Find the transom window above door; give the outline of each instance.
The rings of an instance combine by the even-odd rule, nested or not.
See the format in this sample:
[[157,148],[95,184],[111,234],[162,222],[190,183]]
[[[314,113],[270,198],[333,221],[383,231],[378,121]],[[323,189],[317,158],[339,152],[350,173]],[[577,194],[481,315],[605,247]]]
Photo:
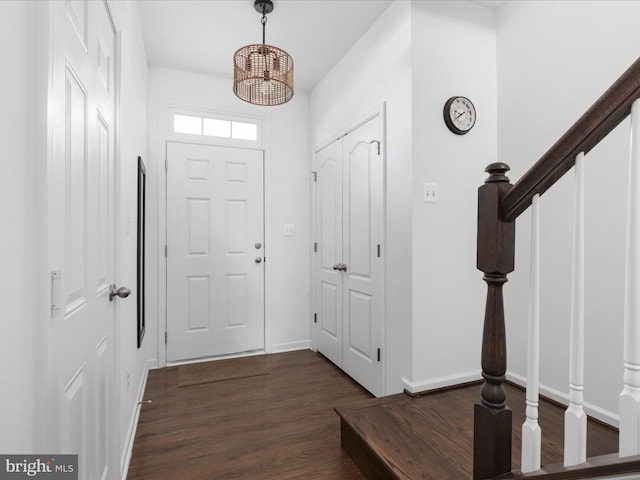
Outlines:
[[261,141],[261,121],[257,119],[245,118],[232,118],[222,115],[201,115],[182,112],[170,112],[170,127],[171,134],[206,137],[212,139],[226,139],[227,141],[259,144]]

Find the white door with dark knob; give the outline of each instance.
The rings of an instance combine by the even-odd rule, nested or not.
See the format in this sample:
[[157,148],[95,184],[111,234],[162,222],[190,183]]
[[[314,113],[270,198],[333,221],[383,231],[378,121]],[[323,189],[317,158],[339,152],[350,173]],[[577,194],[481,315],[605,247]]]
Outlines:
[[122,372],[118,356],[119,329],[116,320],[122,302],[131,305],[132,299],[112,301],[113,283],[118,281],[116,269],[120,239],[117,228],[119,170],[114,157],[116,132],[115,97],[118,67],[116,41],[110,5],[106,2],[66,1],[47,4],[51,18],[50,85],[48,111],[50,161],[48,165],[50,214],[47,234],[51,312],[50,321],[42,326],[47,329],[47,399],[48,411],[42,416],[43,426],[50,434],[41,437],[43,450],[55,454],[78,454],[78,479],[120,479],[119,380]]
[[264,349],[264,267],[263,151],[215,146],[167,142],[167,361],[177,361]]

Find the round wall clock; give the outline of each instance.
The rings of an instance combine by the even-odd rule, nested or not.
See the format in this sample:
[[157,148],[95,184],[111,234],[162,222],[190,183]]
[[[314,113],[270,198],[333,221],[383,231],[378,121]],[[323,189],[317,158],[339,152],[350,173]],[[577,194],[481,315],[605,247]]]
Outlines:
[[462,135],[468,133],[474,125],[476,120],[476,111],[474,105],[468,98],[461,96],[455,96],[448,99],[444,105],[443,114],[445,123],[452,132],[458,135]]

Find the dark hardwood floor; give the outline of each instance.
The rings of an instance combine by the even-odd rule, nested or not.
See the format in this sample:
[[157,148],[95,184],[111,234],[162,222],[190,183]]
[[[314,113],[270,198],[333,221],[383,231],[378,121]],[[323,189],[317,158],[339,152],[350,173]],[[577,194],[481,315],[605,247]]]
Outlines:
[[150,371],[144,398],[153,402],[142,407],[128,474],[128,480],[255,479],[332,479],[360,480],[365,478],[340,445],[340,420],[332,408],[372,397],[368,393],[322,356],[307,350],[265,356],[268,375],[178,388],[178,366]]
[[[385,453],[384,461],[393,467],[381,474],[368,472],[369,478],[386,480],[390,478],[459,480],[471,478],[473,434],[473,403],[479,399],[479,385],[474,385],[413,397],[402,394],[375,399],[321,355],[306,350],[265,356],[267,375],[182,387],[178,387],[178,366],[149,372],[145,396],[152,404],[142,405],[128,476],[129,480],[273,479],[360,480],[366,478],[341,446],[341,423],[334,406],[351,424],[346,440],[356,445],[364,438],[363,455],[356,451],[353,455],[366,472],[374,467],[375,460],[369,455],[374,448]],[[544,400],[539,407],[543,432],[543,464],[562,461],[563,409]],[[590,421],[588,429],[588,457],[617,451],[617,431]],[[507,386],[508,404],[513,408],[513,468],[519,467],[521,425],[524,419],[524,393],[515,387]]]

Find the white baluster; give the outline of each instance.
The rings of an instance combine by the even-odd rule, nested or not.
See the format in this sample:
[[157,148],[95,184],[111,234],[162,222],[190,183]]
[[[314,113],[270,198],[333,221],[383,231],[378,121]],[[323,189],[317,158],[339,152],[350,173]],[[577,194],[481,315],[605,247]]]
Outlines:
[[638,251],[640,239],[640,100],[636,100],[632,105],[631,122],[631,149],[629,171],[626,252],[625,301],[624,316],[624,386],[620,398],[619,456],[626,456],[640,454],[640,252]]
[[522,445],[521,472],[526,473],[540,469],[541,457],[541,431],[538,421],[539,383],[539,336],[540,314],[540,230],[539,207],[539,195],[535,195],[532,200],[531,262],[529,312],[527,370],[526,411],[526,419],[522,427]]
[[586,434],[587,418],[583,408],[584,372],[584,167],[584,153],[579,153],[575,160],[575,194],[573,242],[572,288],[571,297],[570,340],[569,405],[565,414],[564,466],[575,465],[586,461]]

